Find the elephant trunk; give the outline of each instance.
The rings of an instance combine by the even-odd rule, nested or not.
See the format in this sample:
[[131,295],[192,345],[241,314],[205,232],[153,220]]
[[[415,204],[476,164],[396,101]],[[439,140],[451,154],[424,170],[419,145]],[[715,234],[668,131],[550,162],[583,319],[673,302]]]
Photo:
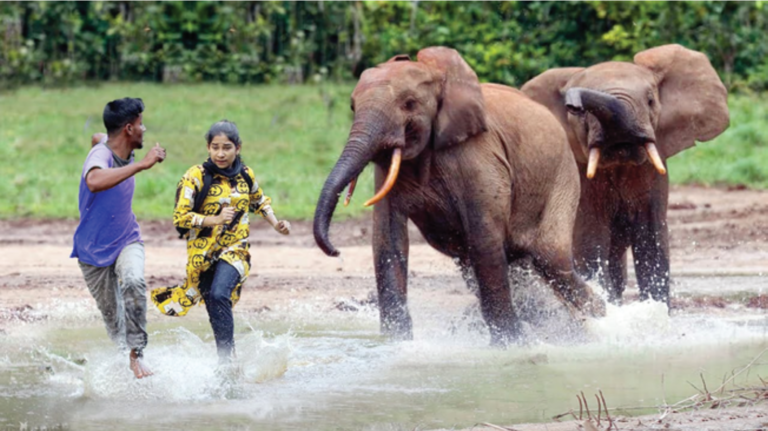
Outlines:
[[606,139],[610,139],[618,135],[622,141],[630,140],[642,143],[654,140],[641,128],[628,108],[628,105],[615,96],[602,92],[584,88],[576,87],[567,90],[565,96],[565,102],[567,110],[575,115],[582,115],[587,112],[595,116],[599,121],[604,131]]
[[381,137],[382,122],[380,114],[375,114],[362,119],[356,119],[353,125],[346,145],[335,165],[325,182],[320,194],[316,208],[313,225],[313,230],[316,243],[328,256],[338,256],[339,252],[331,243],[328,237],[329,228],[332,217],[344,187],[353,182],[377,153],[379,148],[373,137]]
[[[613,95],[585,88],[574,87],[568,90],[565,95],[565,104],[569,112],[575,115],[584,115],[585,111],[596,117],[602,127],[602,136],[605,141],[613,143],[632,143],[644,146],[650,161],[660,174],[666,174],[666,169],[655,145],[655,137],[652,131],[649,132],[638,123],[637,119],[628,108],[628,105]],[[601,146],[596,145],[589,148],[587,175],[590,179],[594,177],[599,161],[601,153]]]

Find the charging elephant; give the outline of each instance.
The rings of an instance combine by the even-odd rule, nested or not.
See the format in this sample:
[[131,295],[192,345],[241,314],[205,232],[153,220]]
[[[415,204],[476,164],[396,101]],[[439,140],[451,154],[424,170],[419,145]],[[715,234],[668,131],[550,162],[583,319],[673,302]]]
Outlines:
[[548,70],[525,84],[521,90],[550,109],[565,128],[581,176],[581,198],[574,234],[574,254],[578,271],[589,277],[599,277],[613,302],[620,303],[626,284],[626,253],[631,245],[641,298],[669,302],[669,268],[668,231],[666,220],[668,193],[666,159],[702,141],[713,139],[730,125],[726,89],[705,55],[678,45],[664,45],[635,54],[634,62],[605,62],[586,68],[561,68]]
[[329,240],[328,229],[342,190],[349,184],[348,202],[358,176],[370,161],[375,165],[375,182],[379,191],[366,205],[375,204],[373,219],[373,250],[382,333],[398,339],[412,339],[412,321],[407,307],[408,241],[407,221],[411,219],[431,246],[458,261],[464,271],[474,274],[483,317],[489,328],[493,345],[506,345],[520,336],[520,324],[510,300],[509,266],[529,258],[572,312],[602,313],[604,305],[574,271],[572,257],[572,232],[579,196],[578,173],[561,126],[550,112],[517,90],[502,85],[480,84],[475,73],[454,49],[433,46],[419,51],[416,62],[402,54],[364,72],[352,94],[354,120],[346,145],[322,189],[314,217],[314,236],[319,247],[331,257],[340,254]]

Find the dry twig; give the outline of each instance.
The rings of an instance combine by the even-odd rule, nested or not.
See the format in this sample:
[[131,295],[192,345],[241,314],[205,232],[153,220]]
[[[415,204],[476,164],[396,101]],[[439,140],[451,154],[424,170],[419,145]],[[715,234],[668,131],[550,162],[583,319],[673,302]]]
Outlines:
[[618,431],[618,426],[616,426],[610,416],[608,407],[607,406],[604,395],[603,396],[602,390],[599,390],[600,397],[602,400],[603,406],[605,410],[607,419],[609,424],[607,431],[610,431],[614,426]]
[[592,419],[591,413],[588,406],[586,398],[584,395],[583,391],[581,391],[581,396],[583,400],[586,411],[587,411],[588,419]]
[[601,426],[601,418],[602,408],[601,401],[597,394],[595,394],[595,396],[598,406],[597,426]]

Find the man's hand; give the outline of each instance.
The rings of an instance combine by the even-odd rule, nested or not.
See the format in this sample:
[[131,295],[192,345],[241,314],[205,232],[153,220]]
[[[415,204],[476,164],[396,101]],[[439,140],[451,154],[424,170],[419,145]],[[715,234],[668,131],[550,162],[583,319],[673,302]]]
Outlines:
[[142,164],[145,169],[149,169],[157,163],[161,162],[165,159],[166,155],[165,149],[160,146],[159,143],[156,143],[155,147],[151,148],[142,160]]
[[276,231],[284,235],[289,235],[290,233],[290,224],[289,222],[285,220],[280,220],[274,227]]
[[107,137],[107,135],[103,133],[96,133],[92,135],[92,147],[98,144]]

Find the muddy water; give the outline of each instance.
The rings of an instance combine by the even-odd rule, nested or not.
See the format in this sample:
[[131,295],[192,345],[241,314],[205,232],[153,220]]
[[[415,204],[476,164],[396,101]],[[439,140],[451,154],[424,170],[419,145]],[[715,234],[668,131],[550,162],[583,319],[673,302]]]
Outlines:
[[[0,337],[0,430],[41,427],[79,430],[122,429],[246,430],[251,429],[419,429],[465,427],[484,421],[503,424],[545,421],[578,405],[575,395],[582,391],[590,401],[602,389],[609,407],[649,407],[690,397],[705,383],[712,391],[735,369],[746,364],[768,346],[768,321],[763,313],[747,309],[724,309],[714,313],[677,313],[669,318],[663,305],[636,302],[620,309],[610,308],[607,318],[588,322],[578,343],[533,336],[529,345],[502,350],[487,348],[487,333],[475,311],[458,318],[454,312],[411,303],[416,328],[414,342],[391,343],[379,337],[377,310],[369,308],[343,312],[306,300],[262,314],[239,314],[236,321],[238,362],[230,377],[217,374],[213,342],[203,308],[182,319],[152,318],[150,322],[151,341],[146,356],[156,375],[141,381],[132,379],[124,356],[117,354],[108,342],[97,313],[89,301],[59,302],[42,311],[49,319],[12,325]],[[678,279],[678,292],[752,292],[766,288],[763,277]],[[768,356],[737,379],[741,385],[757,381],[757,375],[768,376]]]

